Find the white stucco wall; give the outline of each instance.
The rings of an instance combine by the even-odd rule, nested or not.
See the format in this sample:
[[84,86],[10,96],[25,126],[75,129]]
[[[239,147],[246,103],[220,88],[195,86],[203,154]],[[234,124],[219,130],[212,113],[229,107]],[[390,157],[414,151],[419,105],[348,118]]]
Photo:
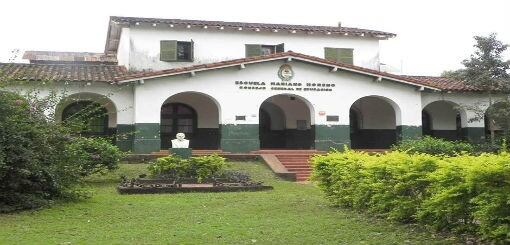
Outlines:
[[165,103],[182,103],[192,107],[196,111],[197,115],[197,128],[219,128],[219,110],[218,106],[216,102],[204,95],[193,93],[180,93],[172,96],[165,101]]
[[[87,100],[92,99],[97,99],[103,102],[109,100],[113,103],[107,107],[110,118],[109,127],[113,127],[117,124],[134,124],[133,94],[133,90],[131,85],[118,86],[100,82],[89,85],[83,82],[70,82],[66,83],[62,82],[57,82],[50,84],[43,84],[40,82],[31,82],[27,84],[7,86],[3,89],[5,90],[19,93],[23,95],[29,93],[33,95],[36,95],[41,98],[46,98],[50,93],[54,93],[56,96],[62,103],[55,106],[52,113],[56,111],[56,119],[59,120],[64,106],[70,102],[66,98]],[[111,111],[114,107],[117,111]]]
[[[291,100],[291,96],[285,95],[279,95],[267,99],[267,100],[280,108],[284,115],[285,129],[297,129],[297,120],[306,120],[307,124],[307,128],[311,128],[311,116],[310,111],[307,104],[299,98],[295,97],[294,96],[295,100]],[[270,118],[273,120],[273,117]]]
[[[373,78],[344,71],[332,72],[326,67],[294,60],[288,63],[293,67],[295,75],[292,82],[309,82],[332,83],[336,85],[332,92],[298,91],[244,90],[235,85],[235,81],[281,82],[276,73],[284,61],[275,61],[257,64],[246,65],[245,70],[237,66],[223,69],[199,72],[193,77],[188,74],[161,78],[147,79],[143,85],[135,85],[135,117],[137,123],[158,123],[160,119],[160,108],[164,101],[172,95],[188,91],[194,91],[207,94],[216,99],[221,107],[221,123],[226,124],[258,124],[259,109],[264,100],[278,94],[294,94],[308,100],[313,115],[310,123],[322,125],[349,125],[349,110],[352,104],[360,98],[376,95],[394,102],[400,111],[396,113],[396,125],[409,125],[416,126],[421,125],[421,94],[415,87],[389,81],[375,82]],[[326,122],[326,115],[339,115],[339,122]],[[246,116],[246,121],[236,121],[234,116],[242,116]]]
[[[245,57],[245,44],[258,44],[275,45],[285,43],[285,51],[293,51],[324,58],[324,47],[345,48],[354,48],[354,64],[373,69],[379,69],[379,40],[367,37],[348,37],[337,35],[326,35],[322,33],[310,34],[293,34],[286,32],[273,33],[265,32],[223,30],[201,29],[191,28],[191,29],[163,26],[155,27],[149,26],[143,25],[123,28],[118,51],[119,64],[125,65],[130,69],[140,70],[145,69],[157,70],[202,63],[208,63]],[[159,61],[160,45],[160,40],[194,41],[194,62],[163,62]],[[128,55],[130,60],[125,59]]]
[[[431,130],[457,130],[456,118],[457,120],[457,110],[453,104],[448,102],[442,101],[437,101],[429,104],[423,109],[429,114],[431,122]],[[461,121],[462,123],[462,116]]]
[[366,97],[356,101],[353,105],[353,107],[359,114],[358,118],[360,125],[359,125],[361,129],[396,129],[396,116],[395,110],[392,105],[380,98],[374,97]]
[[[474,120],[474,118],[478,118],[481,111],[485,111],[489,105],[489,99],[486,95],[478,93],[448,93],[440,92],[428,93],[422,93],[422,104],[424,108],[431,103],[437,101],[444,101],[458,105],[461,111],[461,117],[462,127],[484,127],[484,120]],[[494,95],[493,100],[496,101],[500,100],[505,97],[502,95]]]
[[131,45],[130,28],[122,28],[121,34],[119,40],[118,50],[117,55],[118,65],[120,65],[124,66],[128,68],[130,67],[130,53]]

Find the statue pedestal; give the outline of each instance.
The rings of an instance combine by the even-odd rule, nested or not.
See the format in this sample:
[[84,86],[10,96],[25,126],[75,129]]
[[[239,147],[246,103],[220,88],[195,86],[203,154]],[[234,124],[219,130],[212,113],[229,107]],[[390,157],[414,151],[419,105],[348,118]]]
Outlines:
[[168,148],[169,154],[172,154],[180,157],[184,159],[187,159],[191,157],[192,155],[192,148]]

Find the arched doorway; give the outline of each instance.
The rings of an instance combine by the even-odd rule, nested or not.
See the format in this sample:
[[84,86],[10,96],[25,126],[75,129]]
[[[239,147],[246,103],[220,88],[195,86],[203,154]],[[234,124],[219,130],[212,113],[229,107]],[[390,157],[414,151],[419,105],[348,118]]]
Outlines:
[[[103,95],[92,93],[76,93],[63,98],[55,108],[55,118],[57,122],[72,124],[78,126],[82,126],[81,134],[85,136],[113,136],[116,134],[117,122],[117,110],[115,104],[107,97]],[[114,142],[116,137],[111,137]]]
[[401,110],[395,109],[396,105],[394,102],[386,98],[378,96],[368,96],[359,99],[352,104],[349,112],[350,122],[350,132],[351,148],[356,149],[387,149],[397,142],[397,132],[396,128],[397,124],[397,114]]
[[493,104],[488,107],[484,114],[484,119],[485,135],[486,139],[491,139],[491,134],[494,133],[494,139],[500,138],[505,136],[503,129],[500,125],[510,125],[510,110],[507,109],[510,108],[510,102],[506,101],[501,101]]
[[435,101],[425,106],[422,111],[422,134],[439,138],[450,140],[461,140],[463,137],[462,129],[464,124],[466,124],[465,112],[455,103],[448,101]]
[[220,138],[220,113],[219,104],[211,97],[205,94],[194,92],[183,92],[170,97],[165,101],[161,107],[160,136],[162,149],[167,149],[171,147],[171,141],[177,133],[185,133],[186,138],[190,140],[190,147],[196,149],[218,149]]
[[314,147],[314,135],[311,104],[303,98],[290,94],[274,95],[266,100],[261,104],[259,111],[259,127],[260,149],[310,149]]
[[76,124],[81,124],[78,126],[83,126],[82,134],[89,136],[105,136],[110,135],[110,131],[108,127],[109,118],[107,109],[96,102],[92,101],[76,101],[68,105],[63,109],[62,116],[62,120],[64,123],[78,125]]

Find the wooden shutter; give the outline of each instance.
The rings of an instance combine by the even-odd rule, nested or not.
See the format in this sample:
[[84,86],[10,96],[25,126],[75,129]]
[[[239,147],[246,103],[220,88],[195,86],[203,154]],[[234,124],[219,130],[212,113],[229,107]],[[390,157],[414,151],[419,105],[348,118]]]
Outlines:
[[192,61],[193,63],[194,59],[194,42],[191,38],[190,45],[190,61]]
[[246,50],[245,48],[246,53],[246,57],[258,56],[261,55],[261,46],[263,45],[255,44],[246,44]]
[[280,53],[285,52],[284,45],[284,43],[282,43],[275,46],[275,51],[276,53]]
[[348,64],[353,64],[353,49],[343,48],[330,48],[326,47],[325,50],[325,59],[343,63]]
[[176,61],[177,59],[177,41],[175,40],[161,40],[160,43],[160,60],[163,61]]
[[325,50],[325,59],[333,61],[337,61],[337,52],[335,48],[329,48],[327,47],[323,50]]
[[339,62],[347,64],[353,64],[353,49],[342,48],[338,48],[340,49],[337,49],[338,59]]

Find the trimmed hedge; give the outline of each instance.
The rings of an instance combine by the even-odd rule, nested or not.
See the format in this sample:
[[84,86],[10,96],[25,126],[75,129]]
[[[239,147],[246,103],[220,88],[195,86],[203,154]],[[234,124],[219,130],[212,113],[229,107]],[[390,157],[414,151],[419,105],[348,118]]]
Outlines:
[[463,154],[453,157],[424,154],[412,154],[396,151],[385,154],[370,155],[362,152],[355,152],[347,149],[343,152],[332,152],[326,155],[312,157],[313,169],[313,178],[333,203],[340,206],[368,212],[392,220],[403,222],[415,222],[431,226],[439,230],[443,230],[480,235],[482,238],[503,243],[510,242],[510,154],[505,152],[498,154],[483,154],[476,156]]
[[472,144],[464,142],[458,141],[452,141],[433,137],[429,136],[425,136],[420,139],[413,139],[405,140],[396,145],[392,146],[392,150],[403,151],[410,153],[425,153],[435,155],[444,155],[453,156],[459,153],[463,152],[467,152],[471,153],[475,152],[476,148]]

